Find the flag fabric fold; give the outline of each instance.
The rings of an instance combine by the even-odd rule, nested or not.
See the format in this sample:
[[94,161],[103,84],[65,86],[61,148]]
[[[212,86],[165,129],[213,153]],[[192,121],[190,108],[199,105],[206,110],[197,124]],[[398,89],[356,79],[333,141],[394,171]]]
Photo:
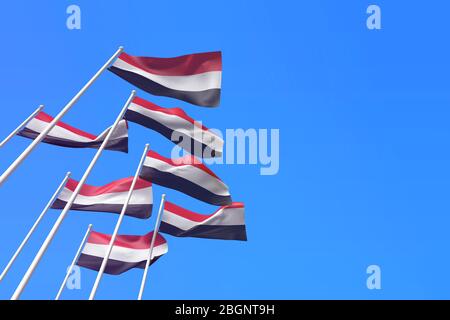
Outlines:
[[[146,263],[149,253],[153,232],[142,236],[130,235],[117,235],[109,258],[105,269],[105,273],[115,275],[121,274],[133,268],[145,268]],[[77,264],[79,266],[98,271],[107,252],[112,235],[92,231],[78,259]],[[163,236],[158,233],[156,237],[151,259],[151,264],[158,260],[162,256],[168,252],[168,245]]]
[[[122,210],[132,183],[133,177],[121,179],[100,187],[84,184],[71,207],[71,210],[81,211],[102,212],[116,213],[119,214]],[[134,189],[128,206],[125,215],[141,219],[146,219],[150,217],[152,212],[153,203],[152,184],[146,180],[138,179]],[[77,180],[69,179],[65,187],[52,205],[52,209],[63,209],[72,195],[78,184]]]
[[166,201],[165,203],[159,231],[177,237],[189,237],[215,239],[232,240],[237,240],[246,241],[247,239],[245,222],[244,217],[244,203],[235,202],[231,204],[220,208],[214,213],[210,215],[204,215],[193,212],[180,207],[170,202]]
[[[53,127],[43,140],[46,143],[69,148],[91,148],[98,149],[101,145],[109,132],[110,128],[106,129],[104,132],[97,136],[91,134],[73,127],[63,122],[59,121],[54,128]],[[112,135],[106,146],[106,150],[118,151],[128,153],[128,126],[126,120],[121,120]],[[51,116],[43,112],[39,112],[21,131],[17,132],[19,136],[34,139],[44,130],[53,119]]]
[[159,185],[179,191],[192,197],[210,204],[217,205],[227,205],[232,203],[231,196],[227,185],[198,159],[193,156],[187,156],[173,160],[162,156],[153,151],[149,151],[144,162],[140,177],[146,180]]
[[224,142],[221,137],[189,116],[181,108],[163,108],[136,96],[131,103],[125,115],[125,119],[143,126],[158,132],[190,153],[198,157],[204,158],[217,157],[222,155]]
[[185,101],[198,106],[214,107],[219,105],[220,101],[222,68],[222,61],[221,52],[208,52],[185,55],[177,57],[169,58],[139,57],[130,55],[126,53],[122,53],[111,66],[109,70],[130,83],[143,90],[154,95],[161,96],[165,96]]

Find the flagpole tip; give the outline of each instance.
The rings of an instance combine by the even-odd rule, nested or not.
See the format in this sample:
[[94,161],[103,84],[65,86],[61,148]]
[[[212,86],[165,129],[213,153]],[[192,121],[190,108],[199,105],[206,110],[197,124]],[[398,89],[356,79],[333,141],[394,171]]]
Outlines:
[[88,229],[91,229],[93,225],[94,224],[89,224],[88,227]]
[[66,173],[66,177],[67,177],[71,176],[71,172],[70,171]]
[[163,194],[162,197],[163,201],[165,199],[166,195],[167,194]]
[[120,50],[124,50],[124,46],[119,46],[119,48]]

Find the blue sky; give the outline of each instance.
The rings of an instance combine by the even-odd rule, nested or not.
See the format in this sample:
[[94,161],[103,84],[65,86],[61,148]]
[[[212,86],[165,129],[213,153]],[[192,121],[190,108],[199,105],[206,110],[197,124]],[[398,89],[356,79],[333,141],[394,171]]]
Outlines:
[[[280,172],[274,176],[261,176],[257,165],[219,165],[211,167],[230,187],[234,200],[245,202],[249,242],[239,242],[167,237],[170,251],[151,268],[144,298],[150,299],[340,299],[449,298],[450,226],[448,191],[450,180],[448,75],[450,71],[447,16],[450,6],[445,0],[418,5],[405,1],[228,1],[224,2],[200,1],[48,1],[18,1],[2,3],[0,13],[1,57],[2,65],[0,97],[4,122],[0,127],[0,137],[4,137],[38,105],[44,102],[47,112],[55,115],[121,44],[129,54],[166,57],[196,52],[219,50],[223,52],[223,71],[222,102],[219,108],[208,109],[138,91],[139,95],[162,106],[181,107],[208,126],[223,130],[227,128],[280,128]],[[71,170],[75,179],[80,178],[95,151],[64,149],[42,144],[0,189],[2,208],[0,229],[0,268],[4,266],[66,172]],[[95,231],[111,233],[117,217],[109,214],[70,212],[62,227],[23,294],[24,299],[50,299],[54,297],[88,224],[93,222]],[[104,73],[63,120],[89,132],[99,133],[112,123],[133,86],[109,73]],[[133,174],[145,143],[167,156],[172,144],[151,130],[130,124],[130,154],[105,152],[87,182],[98,186]],[[58,214],[52,209],[0,287],[0,299],[10,297]],[[136,269],[119,276],[105,276],[96,295],[100,299],[136,299],[142,270]],[[198,212],[211,213],[215,208],[176,192],[155,186],[155,200],[165,191],[169,200]],[[31,141],[18,137],[0,150],[0,170],[4,170]],[[82,290],[65,290],[64,299],[87,299],[96,275],[94,271],[82,270]],[[144,234],[153,227],[155,212],[153,218],[145,221],[126,218],[121,228],[121,234]],[[366,28],[366,8],[374,2],[382,9],[382,30],[371,31]],[[82,14],[82,30],[67,30],[65,9],[71,4],[79,4]],[[366,268],[375,263],[382,271],[382,290],[368,290]]]

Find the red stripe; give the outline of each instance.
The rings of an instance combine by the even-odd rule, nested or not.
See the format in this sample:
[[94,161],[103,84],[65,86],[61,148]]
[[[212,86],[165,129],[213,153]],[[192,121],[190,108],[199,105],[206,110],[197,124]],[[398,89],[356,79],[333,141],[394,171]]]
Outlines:
[[53,119],[54,118],[44,112],[43,113],[42,111],[38,113],[35,117],[35,118],[45,122],[50,123]]
[[192,166],[197,168],[205,172],[221,181],[221,179],[216,175],[207,167],[196,157],[192,155],[187,155],[181,158],[177,158],[174,162],[172,159],[164,157],[153,151],[149,151],[147,154],[147,157],[154,158],[167,163],[168,164],[172,166],[180,167],[187,166]]
[[[127,177],[129,178],[124,178],[99,187],[90,185],[84,184],[79,193],[80,194],[86,196],[95,196],[99,195],[104,194],[129,191],[132,183],[133,177]],[[135,190],[150,187],[152,186],[151,182],[138,178],[135,186]],[[65,187],[73,192],[78,185],[78,181],[71,179],[69,179]]]
[[135,97],[132,102],[146,109],[153,111],[160,112],[171,115],[177,116],[191,123],[204,130],[204,131],[208,131],[210,130],[206,127],[202,125],[200,127],[199,122],[197,122],[186,114],[185,111],[180,108],[164,108],[157,105],[153,103],[138,97]]
[[[123,247],[133,249],[150,249],[151,240],[153,235],[153,231],[143,236],[127,235],[117,235],[114,245],[115,246]],[[92,244],[109,245],[111,239],[111,235],[92,231],[87,241],[87,242]],[[158,233],[155,242],[155,247],[166,243],[166,241],[162,235]]]
[[[97,138],[96,136],[86,132],[73,127],[63,122],[59,121],[56,125],[67,130],[72,132],[78,135],[85,137],[89,139],[94,140]],[[49,123],[54,120],[54,118],[47,114],[43,112],[40,112],[35,118],[42,121]]]
[[168,201],[166,201],[164,205],[164,210],[166,210],[172,213],[193,221],[198,222],[202,222],[207,219],[216,214],[220,211],[222,210],[236,208],[244,208],[244,204],[240,202],[233,202],[232,204],[225,206],[221,207],[212,214],[208,215],[199,214],[186,209],[176,205]]
[[222,61],[221,52],[208,52],[204,53],[201,53],[186,55],[170,58],[139,57],[130,55],[123,53],[118,58],[137,68],[153,74],[165,76],[183,76],[199,74],[214,71],[222,71]]

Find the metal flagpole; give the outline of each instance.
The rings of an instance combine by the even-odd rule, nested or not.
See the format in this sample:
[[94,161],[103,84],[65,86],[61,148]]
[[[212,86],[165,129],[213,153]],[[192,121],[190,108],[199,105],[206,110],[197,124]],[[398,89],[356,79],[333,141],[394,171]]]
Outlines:
[[12,257],[3,271],[0,276],[0,281],[2,281],[5,276],[18,256],[21,252],[35,230],[44,216],[65,186],[71,174],[72,173],[68,172],[56,191],[45,207],[24,239]]
[[66,275],[56,296],[55,300],[59,300],[60,297],[68,279],[73,269],[73,268],[77,261],[80,255],[84,245],[90,233],[92,228],[92,224],[89,224],[89,225],[83,239],[80,244],[79,248],[69,268],[66,273]]
[[23,161],[34,149],[45,137],[60,120],[73,106],[98,77],[102,74],[118,55],[122,53],[124,47],[119,47],[115,54],[100,68],[97,72],[86,84],[69,102],[51,122],[47,126],[33,141],[22,153],[5,171],[0,177],[0,187],[7,179],[17,168]]
[[45,106],[41,105],[24,121],[0,143],[0,148],[2,147],[13,137],[30,122],[44,107]]
[[85,182],[110,139],[118,124],[123,117],[136,92],[133,90],[127,101],[115,121],[97,152],[88,167],[68,201],[41,247],[38,252],[11,298],[11,300],[17,300],[20,296],[34,271],[55,235],[68,212]]
[[162,196],[159,210],[155,225],[155,230],[154,228],[153,236],[151,241],[150,248],[145,267],[138,297],[138,300],[142,300],[143,293],[145,286],[147,276],[153,253],[154,244],[159,230],[159,224],[162,214],[164,206],[165,200],[165,194],[162,195]]
[[130,200],[138,178],[145,160],[149,148],[149,144],[146,144],[140,161],[133,180],[129,191],[123,207],[120,214],[113,233],[110,240],[109,246],[107,250],[106,254],[103,259],[101,266],[99,270],[94,284],[89,297],[89,300],[93,300],[94,298],[103,274],[107,264],[109,258],[121,224],[128,206]]

